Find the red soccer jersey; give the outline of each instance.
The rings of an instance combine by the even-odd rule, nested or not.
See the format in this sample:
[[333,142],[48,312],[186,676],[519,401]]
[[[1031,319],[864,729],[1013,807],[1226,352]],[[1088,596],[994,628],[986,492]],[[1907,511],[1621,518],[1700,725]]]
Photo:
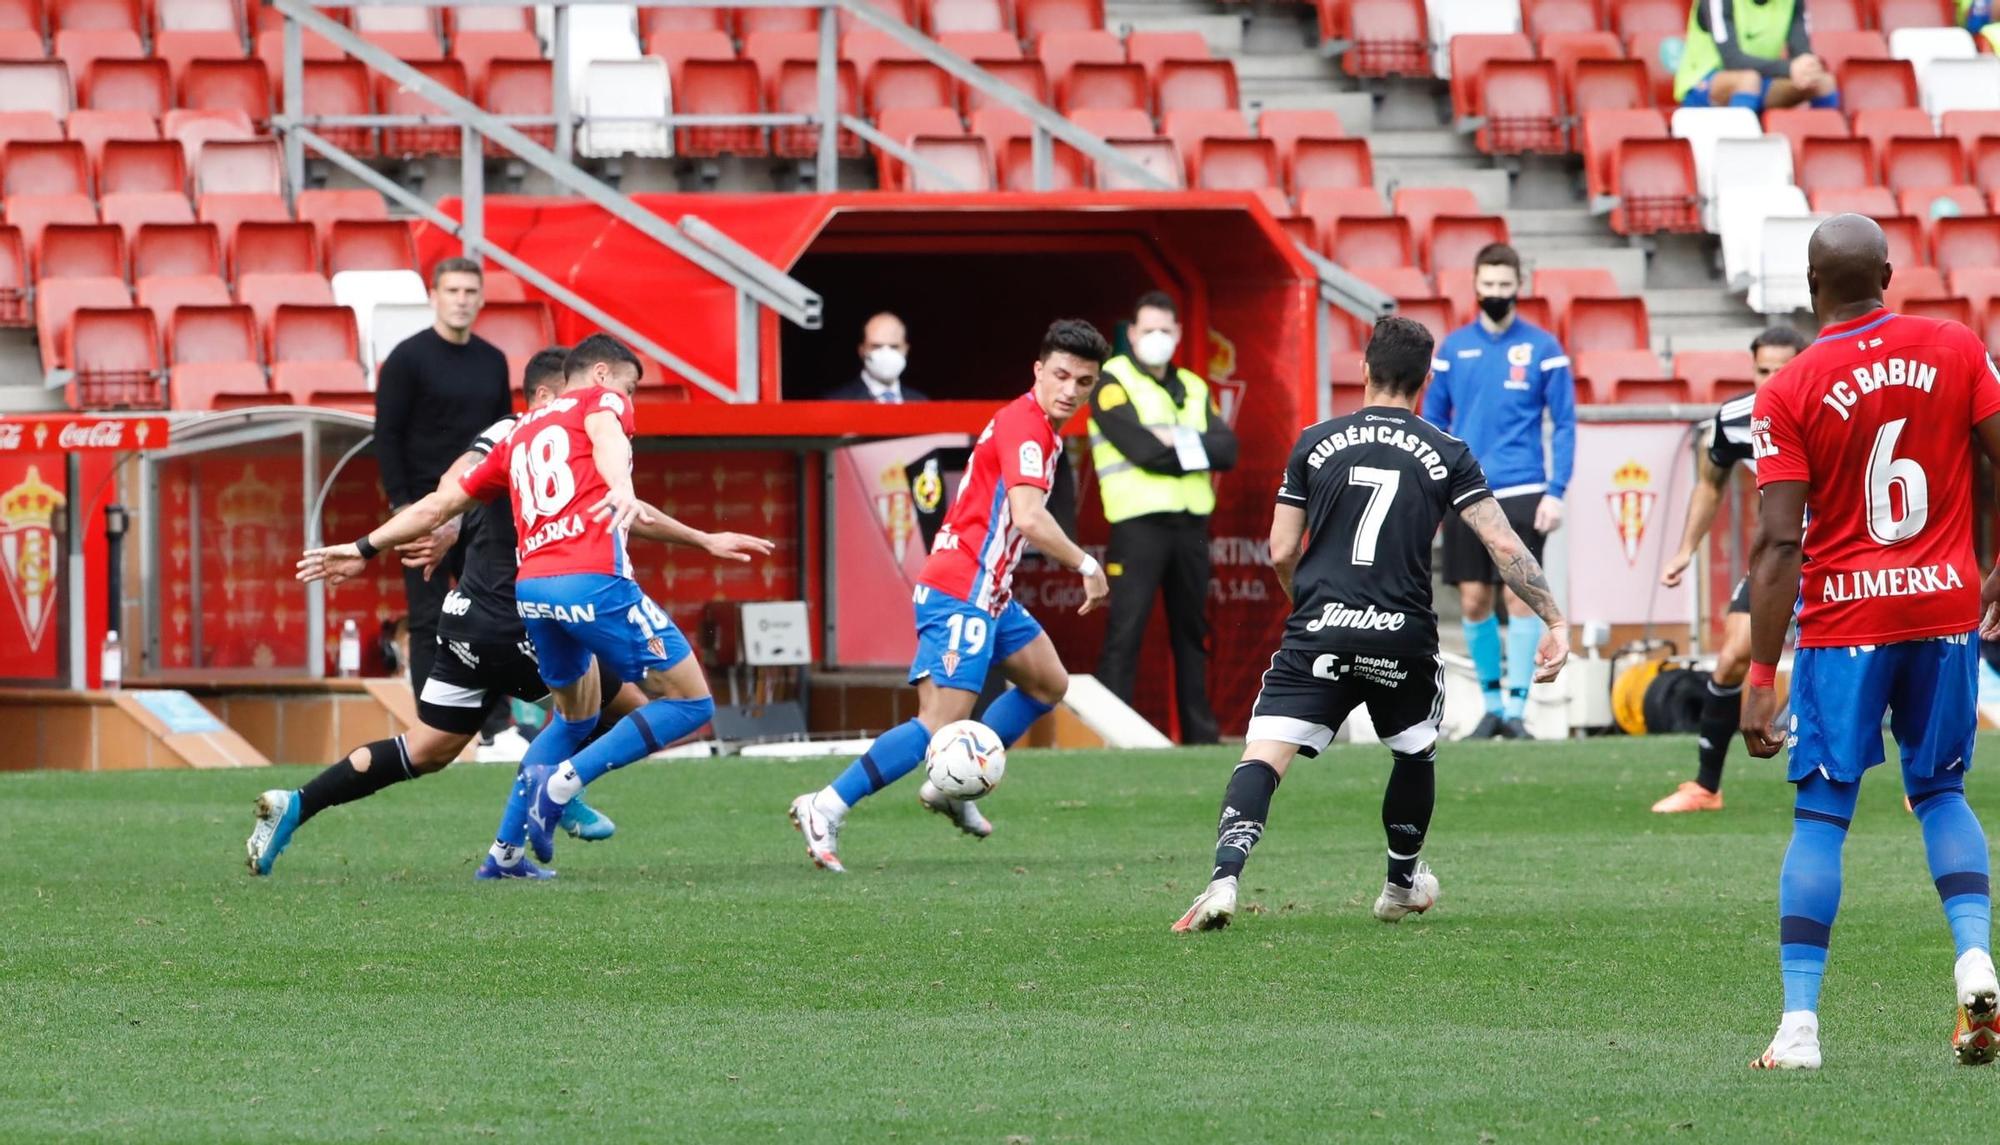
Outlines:
[[1059,441],[1054,428],[1030,392],[1001,408],[978,437],[957,493],[919,578],[919,583],[935,588],[997,615],[1011,599],[1011,579],[1026,542],[1013,523],[1006,491],[1022,484],[1039,490],[1045,500],[1052,485]]
[[1980,582],[1974,549],[1975,425],[2000,411],[2000,378],[1979,339],[1959,323],[1877,312],[1825,328],[1820,338],[1761,389],[1750,425],[1760,488],[1776,482],[1806,482],[1808,519],[1804,538],[1799,646],[1838,647],[1891,643],[1972,630],[1980,623]]
[[631,577],[624,533],[611,530],[607,519],[596,519],[591,511],[609,490],[597,468],[584,420],[602,410],[614,413],[628,437],[635,431],[632,404],[620,393],[594,386],[568,392],[521,418],[508,437],[460,480],[466,493],[485,501],[510,488],[518,536],[519,579],[590,573]]

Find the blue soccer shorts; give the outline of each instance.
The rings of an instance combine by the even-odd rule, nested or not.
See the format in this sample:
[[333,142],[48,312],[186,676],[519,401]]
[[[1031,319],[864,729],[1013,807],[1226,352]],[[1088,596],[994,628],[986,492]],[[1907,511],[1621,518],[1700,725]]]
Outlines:
[[1043,627],[1016,601],[1010,600],[998,616],[930,586],[918,585],[913,600],[919,646],[908,676],[910,684],[928,677],[939,686],[980,693],[993,663],[1004,661],[1042,635]]
[[1795,784],[1816,771],[1835,781],[1852,782],[1884,759],[1882,725],[1885,712],[1897,744],[1906,781],[1970,768],[1977,723],[1978,643],[1973,633],[1872,646],[1799,649],[1791,676],[1788,778]]
[[536,652],[540,674],[551,688],[567,687],[589,671],[595,656],[625,682],[640,682],[648,671],[666,671],[692,654],[690,646],[670,617],[629,578],[603,574],[573,574],[519,580],[516,585],[517,609]]

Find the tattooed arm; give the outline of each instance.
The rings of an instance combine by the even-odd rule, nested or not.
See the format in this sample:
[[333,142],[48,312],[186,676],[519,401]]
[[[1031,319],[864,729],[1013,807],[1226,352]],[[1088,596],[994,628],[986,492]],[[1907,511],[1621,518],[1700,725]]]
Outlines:
[[1507,586],[1542,619],[1548,628],[1537,655],[1536,683],[1556,679],[1568,656],[1567,627],[1549,584],[1538,562],[1510,525],[1496,500],[1490,497],[1482,497],[1461,511],[1461,517],[1485,545]]

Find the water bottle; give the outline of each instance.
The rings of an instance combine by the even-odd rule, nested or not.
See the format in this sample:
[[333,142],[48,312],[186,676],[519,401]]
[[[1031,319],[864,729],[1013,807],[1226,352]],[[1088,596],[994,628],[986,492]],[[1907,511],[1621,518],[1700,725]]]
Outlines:
[[123,653],[119,633],[115,630],[108,630],[101,648],[100,664],[101,686],[107,690],[118,690],[122,684]]
[[343,621],[338,641],[337,660],[338,675],[342,677],[353,677],[358,676],[360,664],[360,641],[356,623],[351,617]]

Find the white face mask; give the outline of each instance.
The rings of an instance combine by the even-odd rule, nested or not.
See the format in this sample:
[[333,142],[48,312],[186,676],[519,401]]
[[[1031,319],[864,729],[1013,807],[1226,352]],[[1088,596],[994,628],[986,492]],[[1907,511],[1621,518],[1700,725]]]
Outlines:
[[907,364],[906,355],[892,347],[882,346],[870,351],[864,360],[864,368],[870,377],[881,383],[894,383],[898,381]]
[[1172,333],[1162,330],[1153,330],[1142,335],[1134,347],[1134,356],[1143,366],[1156,369],[1170,363],[1178,345],[1178,340]]

